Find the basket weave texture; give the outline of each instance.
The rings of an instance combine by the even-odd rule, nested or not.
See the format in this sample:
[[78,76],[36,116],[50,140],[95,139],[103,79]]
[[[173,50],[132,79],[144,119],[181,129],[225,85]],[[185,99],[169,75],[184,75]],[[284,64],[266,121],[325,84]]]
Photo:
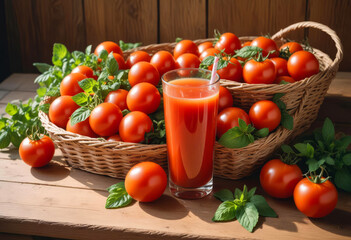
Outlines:
[[[284,41],[283,36],[292,31],[303,28],[315,28],[328,34],[335,43],[337,53],[333,62],[328,55],[317,49],[313,49],[320,64],[320,72],[314,76],[292,84],[281,85],[271,84],[253,84],[239,83],[223,79],[220,84],[230,90],[234,100],[234,105],[247,110],[255,101],[266,99],[272,99],[275,93],[285,93],[282,99],[285,103],[289,113],[294,117],[294,129],[290,131],[282,127],[278,128],[267,137],[258,140],[244,148],[236,149],[228,149],[216,143],[214,170],[214,176],[231,179],[239,179],[249,175],[269,158],[283,143],[287,142],[308,129],[317,116],[320,107],[331,82],[337,72],[339,64],[342,59],[343,51],[340,40],[334,31],[324,25],[313,22],[299,22],[279,31],[271,39],[278,41]],[[124,178],[131,167],[142,161],[152,161],[158,163],[165,169],[167,168],[167,149],[165,144],[159,145],[152,145],[117,142],[109,142],[83,136],[68,132],[51,123],[45,113],[40,112],[39,116],[43,125],[62,152],[64,158],[72,167],[103,175],[119,178]],[[164,43],[145,46],[124,52],[125,60],[132,51],[141,50],[153,54],[161,50],[173,52],[176,43]],[[212,38],[193,41],[198,44],[207,41],[212,41]],[[241,42],[251,40],[255,37],[240,37]],[[52,98],[45,101],[50,102]]]

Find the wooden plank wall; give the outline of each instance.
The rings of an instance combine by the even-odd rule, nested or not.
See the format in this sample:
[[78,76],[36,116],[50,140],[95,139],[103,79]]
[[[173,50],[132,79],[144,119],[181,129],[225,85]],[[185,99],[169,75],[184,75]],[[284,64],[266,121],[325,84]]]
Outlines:
[[[229,31],[233,32],[239,36],[250,36],[269,33],[273,34],[281,28],[300,21],[309,20],[320,22],[329,26],[336,31],[342,40],[344,47],[344,53],[351,53],[351,0],[221,0],[59,0],[4,0],[6,30],[1,32],[6,32],[7,45],[11,72],[36,72],[31,63],[36,62],[50,62],[53,43],[58,42],[65,44],[69,50],[82,50],[91,43],[94,47],[100,42],[107,40],[117,41],[121,39],[128,42],[141,42],[145,45],[162,42],[172,42],[177,37],[196,39],[212,37],[214,29],[218,29],[222,32]],[[335,52],[334,43],[323,33],[313,30],[300,30],[286,36],[293,39],[301,40],[305,37],[309,38],[310,44],[326,52],[334,58]],[[340,66],[341,71],[351,71],[351,58],[350,54],[345,54],[344,59]]]

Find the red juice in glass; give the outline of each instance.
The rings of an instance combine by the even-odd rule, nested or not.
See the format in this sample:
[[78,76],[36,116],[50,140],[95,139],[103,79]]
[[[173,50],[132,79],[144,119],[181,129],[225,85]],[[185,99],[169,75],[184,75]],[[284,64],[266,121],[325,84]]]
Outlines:
[[175,196],[183,198],[200,198],[209,194],[212,190],[213,167],[214,147],[216,132],[216,117],[218,113],[219,85],[219,77],[212,85],[209,80],[210,75],[209,71],[200,69],[186,70],[179,69],[168,73],[163,76],[163,95],[167,142],[168,154],[169,180],[170,190]]

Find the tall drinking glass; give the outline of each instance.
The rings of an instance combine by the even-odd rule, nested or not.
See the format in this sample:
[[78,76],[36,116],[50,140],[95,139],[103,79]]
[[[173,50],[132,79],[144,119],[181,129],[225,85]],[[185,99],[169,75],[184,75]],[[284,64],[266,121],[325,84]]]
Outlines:
[[201,198],[207,195],[212,191],[213,183],[213,170],[214,148],[216,133],[216,119],[218,112],[219,90],[219,77],[217,74],[214,83],[210,83],[211,71],[200,69],[177,69],[166,73],[162,76],[164,108],[168,154],[169,182],[170,191],[177,197],[188,199],[194,199]]

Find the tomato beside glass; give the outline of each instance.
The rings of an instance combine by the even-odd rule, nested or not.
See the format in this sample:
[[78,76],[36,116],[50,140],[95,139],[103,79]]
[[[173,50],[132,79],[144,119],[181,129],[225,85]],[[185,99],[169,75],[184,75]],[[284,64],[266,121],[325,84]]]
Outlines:
[[220,86],[219,93],[218,111],[219,112],[220,112],[226,108],[234,106],[233,105],[233,98],[229,90],[226,88],[222,86]]
[[176,63],[171,53],[170,52],[161,50],[163,51],[159,51],[153,55],[150,61],[150,62],[158,71],[160,76],[161,76],[165,73],[176,68]]
[[144,82],[134,85],[128,93],[126,100],[128,108],[131,111],[140,111],[145,113],[148,114],[155,112],[158,108],[160,104],[161,96],[157,88],[153,85],[149,83]]
[[160,197],[166,189],[167,183],[167,176],[165,172],[161,166],[153,162],[141,162],[132,167],[127,174],[125,180],[125,187],[128,194],[134,199],[141,202],[150,202],[154,201]]
[[217,117],[217,137],[219,138],[230,129],[234,127],[239,126],[238,120],[239,118],[246,122],[246,124],[250,124],[251,122],[248,114],[242,109],[235,107],[228,107],[230,108],[226,108],[219,113]]
[[294,189],[297,184],[303,177],[303,175],[300,169],[296,164],[290,165],[286,163],[279,159],[274,159],[267,162],[262,168],[260,174],[260,182],[262,187],[270,196],[278,198],[288,198],[293,195]]
[[35,167],[42,167],[49,163],[53,157],[55,152],[55,147],[53,142],[51,138],[47,136],[44,135],[44,136],[37,140],[31,139],[27,136],[21,143],[19,149],[19,153],[21,158],[24,162],[30,166]]
[[139,143],[145,140],[145,134],[152,131],[153,129],[153,125],[152,121],[149,116],[142,112],[138,111],[133,111],[124,116],[120,123],[119,128],[119,134],[123,141],[126,142]]
[[[217,74],[219,75],[221,79],[231,80],[232,81],[241,82],[243,70],[241,65],[239,61],[235,58],[231,58],[227,66],[218,70],[217,69]],[[209,68],[209,70],[212,70],[212,66],[213,68],[212,64]]]
[[279,126],[281,119],[281,112],[278,106],[273,102],[269,100],[262,100],[257,102],[252,105],[249,111],[249,116],[252,123],[256,129],[268,128],[270,133],[272,131]]
[[311,181],[307,178],[304,178],[297,184],[294,190],[294,201],[297,208],[304,214],[309,217],[316,218],[320,218],[325,216],[332,212],[335,207],[337,203],[338,197],[338,193],[334,185],[328,180],[322,183],[315,183]]
[[142,61],[133,65],[129,71],[128,76],[128,80],[130,84],[132,87],[137,84],[143,82],[147,82],[152,84],[155,86],[157,86],[160,80],[160,76],[158,70],[152,64],[147,62]]
[[199,57],[191,53],[186,53],[179,56],[176,61],[177,65],[177,68],[198,68],[201,62],[199,59]]

